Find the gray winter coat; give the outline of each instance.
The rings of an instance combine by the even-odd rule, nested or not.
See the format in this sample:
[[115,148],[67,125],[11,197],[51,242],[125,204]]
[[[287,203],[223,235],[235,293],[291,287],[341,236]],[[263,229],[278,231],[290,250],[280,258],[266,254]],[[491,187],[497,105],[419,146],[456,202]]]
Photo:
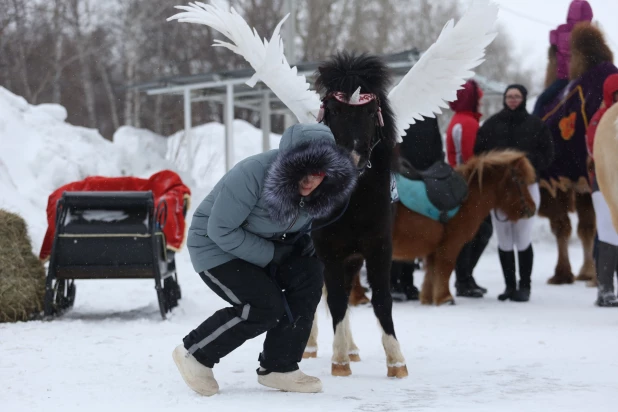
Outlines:
[[[348,199],[355,185],[357,174],[349,154],[343,149],[337,146],[332,133],[328,127],[321,124],[296,124],[284,132],[278,149],[255,155],[241,161],[222,178],[198,207],[193,216],[187,239],[187,245],[193,266],[198,273],[238,258],[264,268],[271,262],[274,252],[273,240],[280,239],[282,235],[309,228],[313,218],[326,218]],[[301,198],[297,184],[305,175],[320,171],[327,173],[325,179],[308,198]]]

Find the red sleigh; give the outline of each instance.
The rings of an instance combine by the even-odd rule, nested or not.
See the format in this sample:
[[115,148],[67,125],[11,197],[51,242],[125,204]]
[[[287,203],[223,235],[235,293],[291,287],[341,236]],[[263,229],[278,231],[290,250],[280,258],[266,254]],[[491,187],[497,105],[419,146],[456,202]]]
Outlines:
[[166,170],[145,179],[130,177],[109,178],[97,176],[63,186],[50,195],[47,208],[48,228],[39,257],[50,260],[46,281],[45,316],[58,315],[73,305],[75,297],[75,279],[154,279],[160,311],[163,318],[177,303],[181,296],[176,270],[174,254],[183,246],[185,238],[185,215],[189,206],[190,192],[176,173]]

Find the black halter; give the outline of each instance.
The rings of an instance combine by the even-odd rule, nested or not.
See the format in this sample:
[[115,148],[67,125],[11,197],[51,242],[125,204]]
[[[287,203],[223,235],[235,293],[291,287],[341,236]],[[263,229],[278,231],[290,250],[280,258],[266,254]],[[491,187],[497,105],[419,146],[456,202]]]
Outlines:
[[366,169],[372,169],[371,159],[372,153],[375,148],[383,139],[383,135],[381,127],[382,126],[376,125],[376,132],[370,143],[370,147],[368,152],[368,156],[366,164],[361,168],[357,168],[357,171],[360,177],[364,173]]
[[[373,100],[377,101],[376,122],[376,132],[369,145],[370,145],[366,164],[361,168],[356,169],[360,177],[367,169],[372,169],[371,158],[372,153],[375,148],[383,139],[382,127],[385,127],[381,110],[380,98],[374,94],[365,94],[365,96],[372,96],[365,102],[368,103]],[[342,99],[343,93],[334,91],[326,94],[322,100],[319,113],[317,119],[316,119],[318,123],[324,123],[326,107],[325,102],[330,99],[335,99],[341,103],[353,106],[359,105],[363,104],[351,104]]]

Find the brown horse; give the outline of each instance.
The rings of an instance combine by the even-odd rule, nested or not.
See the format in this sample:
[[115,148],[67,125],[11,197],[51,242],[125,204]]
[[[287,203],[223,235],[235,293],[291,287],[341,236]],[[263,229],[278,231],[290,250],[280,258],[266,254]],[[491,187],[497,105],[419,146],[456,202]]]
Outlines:
[[[596,269],[594,264],[593,253],[594,237],[596,232],[595,217],[589,185],[585,179],[581,179],[577,182],[572,182],[564,179],[559,182],[549,182],[542,179],[540,187],[541,200],[538,212],[539,216],[549,218],[552,232],[556,237],[558,249],[558,259],[553,276],[547,280],[549,284],[570,284],[576,280],[589,281],[590,286],[596,285]],[[577,277],[573,274],[568,253],[568,245],[572,230],[569,213],[577,212],[578,218],[577,234],[582,242],[584,260]],[[545,81],[545,88],[549,87],[557,78],[557,66],[556,47],[551,46],[548,53],[548,62]],[[575,75],[580,76],[586,69],[583,69]],[[568,152],[561,155],[570,155]]]
[[[558,252],[558,259],[553,276],[548,279],[548,284],[569,284],[576,280],[589,281],[588,286],[596,286],[596,270],[593,257],[594,236],[596,232],[595,215],[587,176],[583,175],[576,179],[559,176],[541,178],[540,186],[541,200],[538,212],[540,216],[547,217],[550,221],[551,229],[557,240]],[[560,96],[569,95],[567,88],[572,83],[602,64],[613,61],[613,56],[601,31],[593,25],[585,23],[578,23],[570,35],[571,58],[569,62],[569,79],[571,83],[564,83],[563,89],[554,89],[554,96],[538,114],[545,120],[554,112],[561,113],[561,103],[556,103],[558,98],[562,101],[569,100]],[[583,250],[583,263],[576,278],[573,274],[568,253],[568,244],[572,229],[568,212],[576,212],[578,216],[577,233],[582,242]],[[588,91],[584,90],[585,97],[581,106],[582,115],[573,121],[587,125],[588,120],[599,107],[601,100],[593,97]],[[546,90],[551,90],[550,86],[557,80],[557,49],[552,45],[549,50],[549,60],[547,68],[545,83]],[[572,164],[577,157],[577,152],[572,150],[556,150],[556,157]],[[568,140],[575,143],[582,151],[585,146],[585,134],[577,131]],[[601,89],[605,77],[595,76],[589,87],[596,82],[595,89]],[[554,133],[554,141],[557,149],[564,138],[558,133]],[[569,109],[569,116],[576,114]],[[575,163],[582,164],[581,160]]]
[[408,209],[400,203],[398,203],[393,231],[393,260],[412,261],[416,258],[426,258],[426,272],[421,292],[421,303],[438,305],[454,301],[449,289],[449,279],[455,265],[458,254],[466,242],[472,240],[481,223],[492,209],[502,209],[510,220],[517,220],[522,217],[529,217],[535,214],[535,205],[526,186],[535,182],[535,171],[523,153],[511,150],[492,152],[472,158],[457,170],[468,180],[469,194],[457,214],[445,224],[436,221]]

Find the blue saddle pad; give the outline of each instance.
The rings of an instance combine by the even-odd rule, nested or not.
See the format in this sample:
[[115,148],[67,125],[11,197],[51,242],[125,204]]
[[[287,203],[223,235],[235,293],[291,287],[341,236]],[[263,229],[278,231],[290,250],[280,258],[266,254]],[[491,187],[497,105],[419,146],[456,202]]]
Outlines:
[[[395,176],[396,187],[399,200],[404,206],[413,211],[437,221],[440,221],[441,211],[431,203],[428,197],[425,182],[418,180],[411,180],[397,173]],[[460,208],[458,205],[456,208],[449,210],[446,214],[447,218],[449,219],[456,215]]]

